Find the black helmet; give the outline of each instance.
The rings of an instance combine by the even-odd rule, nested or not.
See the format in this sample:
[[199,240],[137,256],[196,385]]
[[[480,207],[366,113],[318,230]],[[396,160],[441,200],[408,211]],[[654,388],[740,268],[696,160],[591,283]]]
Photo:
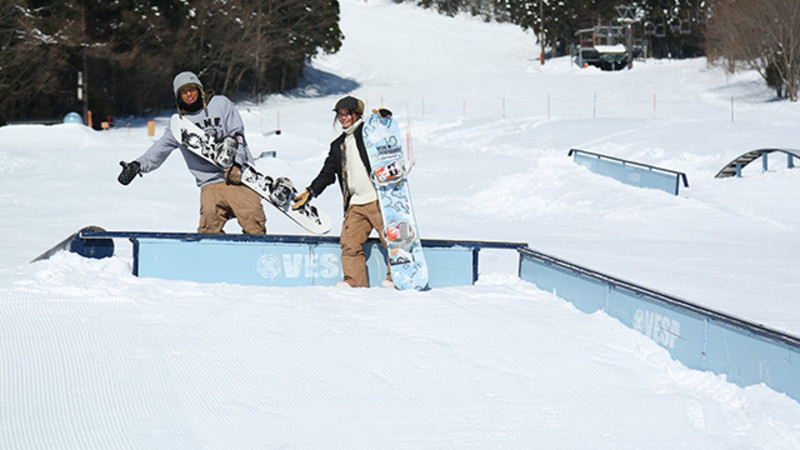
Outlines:
[[352,96],[348,96],[341,99],[337,102],[333,111],[337,111],[341,109],[350,110],[360,115],[363,115],[364,109],[364,102]]

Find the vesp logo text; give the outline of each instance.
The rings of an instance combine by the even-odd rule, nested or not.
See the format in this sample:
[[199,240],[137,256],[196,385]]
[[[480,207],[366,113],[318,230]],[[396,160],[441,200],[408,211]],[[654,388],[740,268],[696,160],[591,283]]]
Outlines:
[[272,280],[281,277],[292,279],[295,278],[337,278],[340,276],[340,267],[338,255],[330,253],[318,255],[310,255],[306,253],[296,253],[292,254],[272,255],[264,255],[257,261],[257,271],[264,278]]
[[665,347],[674,348],[676,338],[680,335],[680,322],[665,316],[649,311],[644,311],[641,309],[637,309],[634,314],[633,324],[633,328],[639,331]]

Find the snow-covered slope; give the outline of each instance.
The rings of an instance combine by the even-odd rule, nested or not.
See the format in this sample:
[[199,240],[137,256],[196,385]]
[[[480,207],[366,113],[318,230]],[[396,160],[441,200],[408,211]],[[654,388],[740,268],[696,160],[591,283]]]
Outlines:
[[[92,224],[111,230],[191,231],[196,228],[200,195],[177,152],[163,167],[123,188],[116,181],[119,160],[135,159],[150,143],[143,118],[104,134],[73,125],[0,127],[0,250],[0,448],[707,448],[800,448],[800,404],[761,385],[742,389],[715,375],[685,369],[649,339],[601,314],[585,315],[563,301],[515,278],[516,252],[483,252],[478,285],[416,293],[381,289],[265,288],[141,279],[131,276],[130,248],[120,241],[116,257],[93,262],[67,253],[30,265],[28,261],[79,228]],[[342,0],[342,28],[347,38],[340,53],[315,59],[302,88],[291,94],[239,105],[253,152],[276,150],[279,157],[260,160],[260,167],[307,184],[317,173],[336,131],[331,108],[347,92],[393,110],[403,128],[409,128],[418,162],[411,176],[420,231],[428,238],[523,241],[536,249],[794,334],[800,334],[800,313],[794,306],[800,245],[796,196],[800,175],[775,158],[768,174],[749,166],[743,179],[715,180],[714,174],[737,155],[760,147],[797,148],[798,105],[769,101],[771,94],[752,72],[729,76],[699,60],[637,62],[633,70],[611,73],[576,68],[566,57],[538,66],[534,37],[514,27],[445,16],[384,0]],[[630,187],[588,172],[567,158],[569,148],[579,148],[686,172],[691,186],[678,196]],[[267,208],[270,234],[303,234],[297,226]],[[341,210],[340,193],[332,186],[316,202],[335,218]],[[160,135],[168,118],[155,117]],[[282,135],[261,135],[279,125]]]

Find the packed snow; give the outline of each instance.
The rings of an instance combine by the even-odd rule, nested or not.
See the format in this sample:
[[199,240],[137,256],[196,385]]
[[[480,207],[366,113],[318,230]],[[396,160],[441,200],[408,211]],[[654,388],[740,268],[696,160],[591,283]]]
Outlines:
[[[76,230],[91,224],[117,231],[195,231],[200,194],[177,151],[161,168],[124,187],[116,182],[120,161],[137,157],[163,132],[171,111],[154,118],[116,118],[113,130],[100,132],[78,125],[15,125],[0,128],[0,228],[4,237],[0,262],[0,449],[164,448],[477,448],[800,449],[800,403],[761,385],[742,388],[715,374],[687,369],[651,340],[602,313],[584,314],[562,299],[516,278],[518,255],[513,251],[482,251],[477,285],[418,292],[326,287],[278,288],[134,278],[130,243],[118,241],[115,257],[95,261],[62,251],[46,261],[28,262]],[[420,229],[426,238],[526,242],[534,249],[792,334],[800,336],[800,309],[794,304],[799,287],[800,215],[797,205],[800,171],[787,169],[786,159],[774,157],[764,174],[759,160],[744,169],[742,178],[714,179],[714,175],[733,158],[756,148],[798,148],[799,105],[772,101],[773,93],[752,71],[729,75],[702,60],[636,61],[633,70],[610,72],[579,68],[564,57],[539,65],[535,37],[515,27],[464,17],[451,18],[387,0],[341,0],[341,25],[346,37],[340,53],[314,58],[300,90],[238,103],[253,154],[274,149],[278,157],[258,160],[261,170],[288,176],[302,187],[315,176],[337,131],[331,110],[337,99],[349,93],[392,110],[412,141],[417,163],[410,177]],[[690,184],[677,195],[625,185],[576,165],[567,155],[571,147],[685,172]],[[304,230],[267,206],[268,233],[302,235]],[[334,185],[314,202],[339,221],[341,195]],[[147,137],[146,120],[156,120],[156,137]],[[225,231],[241,232],[234,220]],[[264,134],[279,127],[281,135]]]

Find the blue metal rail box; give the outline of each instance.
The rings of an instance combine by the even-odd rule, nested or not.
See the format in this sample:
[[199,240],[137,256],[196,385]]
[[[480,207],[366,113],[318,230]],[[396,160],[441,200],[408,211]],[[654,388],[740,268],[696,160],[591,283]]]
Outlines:
[[[133,245],[133,272],[135,276],[176,280],[207,282],[222,282],[247,285],[287,286],[328,286],[342,280],[340,259],[341,249],[337,237],[271,235],[263,236],[218,234],[130,232],[83,231],[77,234],[85,243],[95,239],[99,242],[117,238],[129,239]],[[478,254],[482,248],[513,249],[528,246],[523,243],[437,240],[422,240],[430,275],[429,282],[430,288],[473,284],[478,278]],[[378,285],[387,275],[386,252],[378,239],[370,239],[365,246],[365,254],[370,285]]]
[[595,173],[613,178],[623,183],[639,187],[657,189],[676,195],[679,193],[680,181],[682,180],[685,187],[688,187],[688,180],[684,173],[649,165],[577,149],[570,149],[568,156],[574,155],[574,162],[585,167]]
[[726,375],[729,381],[742,386],[762,383],[800,402],[800,338],[657,291],[577,265],[567,261],[526,248],[520,248],[519,274],[521,278],[574,304],[579,310],[590,313],[600,310],[647,336],[666,349],[672,357],[691,368]]

